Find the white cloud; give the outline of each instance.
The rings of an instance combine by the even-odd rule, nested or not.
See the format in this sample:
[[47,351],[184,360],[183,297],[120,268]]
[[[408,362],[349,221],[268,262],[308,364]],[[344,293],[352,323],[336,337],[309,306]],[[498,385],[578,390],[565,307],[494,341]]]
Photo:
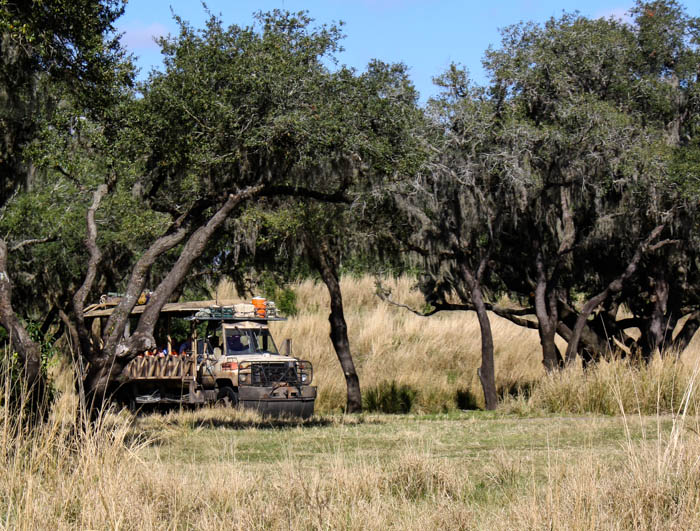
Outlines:
[[121,38],[122,44],[131,50],[154,48],[158,47],[154,39],[168,34],[167,28],[161,24],[156,22],[146,26],[141,25],[121,28],[124,33]]
[[629,11],[630,8],[622,7],[613,8],[607,9],[596,14],[596,18],[613,18],[626,23],[631,23],[632,21]]

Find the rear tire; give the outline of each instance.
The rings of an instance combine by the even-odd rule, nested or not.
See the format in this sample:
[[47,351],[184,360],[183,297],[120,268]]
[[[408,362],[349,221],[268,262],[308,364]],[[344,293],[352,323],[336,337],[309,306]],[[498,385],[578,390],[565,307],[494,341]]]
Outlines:
[[217,397],[217,405],[236,408],[238,405],[238,394],[232,387],[228,386],[224,386],[219,389]]

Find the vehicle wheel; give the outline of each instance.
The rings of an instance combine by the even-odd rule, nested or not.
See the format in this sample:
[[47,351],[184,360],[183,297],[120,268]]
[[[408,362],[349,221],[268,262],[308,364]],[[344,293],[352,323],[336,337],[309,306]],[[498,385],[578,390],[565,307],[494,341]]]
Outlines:
[[126,389],[123,395],[123,399],[124,403],[128,409],[132,414],[137,415],[142,411],[144,405],[136,403],[136,393],[134,389]]
[[237,407],[238,403],[238,394],[232,387],[228,386],[224,386],[219,389],[217,397],[217,404],[222,405],[226,407]]

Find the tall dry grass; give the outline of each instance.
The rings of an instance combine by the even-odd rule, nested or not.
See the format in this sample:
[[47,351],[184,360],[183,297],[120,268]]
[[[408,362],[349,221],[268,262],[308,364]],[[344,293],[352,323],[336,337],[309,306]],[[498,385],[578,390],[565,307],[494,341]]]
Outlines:
[[[483,406],[483,397],[476,370],[481,362],[479,325],[473,312],[445,312],[426,318],[380,301],[375,295],[374,279],[366,277],[342,277],[341,286],[353,357],[363,388],[371,390],[391,382],[415,390],[412,411],[432,413],[467,407],[471,398],[477,406]],[[580,365],[554,375],[546,375],[541,362],[541,350],[537,332],[517,326],[495,315],[491,315],[495,347],[496,384],[508,410],[580,413],[618,414],[618,398],[612,391],[617,388],[628,411],[640,408],[643,413],[671,412],[677,404],[690,376],[690,368],[700,356],[700,339],[696,338],[678,364],[672,359],[656,360],[648,366],[639,366],[621,361],[601,362],[597,367],[584,371]],[[345,382],[329,337],[328,309],[329,305],[327,290],[322,283],[306,280],[294,286],[298,299],[299,315],[283,323],[270,325],[277,340],[288,337],[293,340],[295,355],[312,361],[319,393],[317,408],[320,412],[341,411],[345,403]],[[413,287],[414,279],[404,276],[384,281],[392,290],[394,299],[416,308],[422,307],[425,301]],[[219,287],[219,293],[226,292],[235,297],[231,285]],[[564,351],[566,344],[558,338],[559,348]]]
[[[618,398],[618,409],[621,413],[627,436],[621,461],[611,461],[604,455],[588,454],[582,462],[575,465],[565,460],[557,460],[549,465],[546,484],[533,490],[533,495],[519,500],[508,508],[514,527],[533,529],[589,529],[686,530],[700,528],[700,422],[697,415],[697,391],[700,363],[696,362],[682,388],[671,414],[671,428],[669,433],[661,429],[661,417],[657,416],[653,441],[644,437],[638,442],[630,435],[628,418],[625,412],[624,397],[618,382],[613,383],[614,392]],[[659,364],[653,371],[664,371],[663,364]]]
[[[362,387],[368,390],[389,380],[419,391],[413,407],[416,412],[438,412],[457,408],[458,393],[470,392],[481,406],[483,402],[476,370],[480,365],[480,336],[478,322],[471,312],[446,312],[425,318],[383,302],[376,297],[373,278],[367,277],[342,277],[341,286],[352,353]],[[345,405],[345,382],[329,337],[328,309],[329,305],[327,290],[322,283],[306,280],[295,286],[300,314],[286,322],[271,324],[275,338],[292,338],[295,355],[309,359],[314,365],[315,381],[319,388],[318,408],[322,411],[339,411]],[[495,350],[497,386],[503,390],[514,388],[520,382],[529,382],[543,375],[537,331],[523,329],[501,319],[493,319],[494,335],[497,339]],[[412,289],[415,280],[404,276],[387,281],[393,291],[393,297],[418,309],[425,303],[418,292]]]
[[[85,426],[76,421],[75,400],[65,395],[44,427],[29,431],[5,414],[0,419],[4,442],[0,454],[0,529],[196,529],[200,530],[249,529],[350,529],[355,530],[416,529],[696,529],[700,523],[700,445],[697,422],[682,409],[673,418],[673,428],[647,440],[628,437],[624,447],[610,456],[591,451],[569,453],[553,447],[545,465],[537,467],[525,448],[522,452],[482,452],[474,465],[443,454],[428,436],[396,442],[392,460],[384,459],[381,449],[352,452],[338,441],[353,436],[353,425],[362,420],[335,416],[322,426],[332,434],[328,449],[317,460],[301,462],[285,453],[270,456],[269,462],[250,462],[234,443],[221,444],[216,431],[236,424],[241,429],[267,429],[263,420],[251,413],[214,409],[155,415],[135,423],[131,415],[106,413],[97,424]],[[210,434],[207,452],[219,457],[199,462],[195,456],[206,449],[197,447],[182,455],[167,454],[171,442],[207,428]],[[690,403],[697,382],[690,380],[686,400]],[[283,429],[305,429],[290,422]],[[435,427],[425,426],[426,434],[434,433]],[[311,422],[308,430],[320,429]]]
[[[486,529],[700,529],[700,427],[696,418],[697,356],[692,352],[679,363],[658,361],[642,369],[619,362],[605,363],[591,372],[576,368],[551,377],[541,371],[537,336],[499,321],[495,322],[497,380],[503,389],[517,382],[534,382],[528,394],[508,400],[503,407],[525,413],[556,411],[613,413],[668,410],[671,415],[650,418],[619,417],[624,426],[641,422],[649,437],[628,436],[604,454],[594,449],[571,452],[553,442],[544,465],[538,464],[534,449],[526,443],[516,452],[479,450],[479,445],[465,449],[464,456],[447,455],[432,439],[437,423],[425,419],[424,436],[395,441],[391,459],[386,459],[381,448],[363,447],[356,451],[340,441],[360,441],[355,428],[364,419],[332,415],[308,423],[289,421],[276,430],[326,430],[327,438],[321,458],[300,461],[290,452],[271,455],[265,460],[251,462],[233,439],[217,437],[221,430],[270,430],[270,425],[255,414],[214,408],[136,419],[125,412],[105,412],[97,423],[85,423],[77,413],[76,397],[64,391],[46,423],[33,430],[5,409],[0,409],[0,529],[16,529]],[[352,344],[364,388],[391,380],[420,389],[416,411],[457,407],[453,393],[466,388],[478,392],[475,369],[479,363],[478,326],[471,315],[455,313],[424,319],[376,302],[370,279],[343,279],[343,284]],[[319,409],[329,411],[343,407],[344,383],[328,337],[325,293],[322,287],[306,281],[297,287],[301,315],[277,326],[276,337],[292,336],[297,354],[313,360],[320,392]],[[170,454],[173,443],[204,431],[207,446]],[[394,288],[397,298],[420,303],[407,278],[397,280]],[[489,420],[470,419],[459,425],[465,430],[487,429]],[[386,417],[377,422],[377,430],[387,427],[402,420]],[[213,458],[200,462],[198,452],[208,452]]]

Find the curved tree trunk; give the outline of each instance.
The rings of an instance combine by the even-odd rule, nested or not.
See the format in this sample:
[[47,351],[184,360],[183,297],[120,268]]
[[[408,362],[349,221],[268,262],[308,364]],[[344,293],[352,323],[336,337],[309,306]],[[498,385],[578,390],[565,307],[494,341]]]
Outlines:
[[11,347],[16,353],[22,365],[23,377],[23,383],[26,387],[26,400],[31,412],[36,414],[43,403],[45,398],[46,384],[43,372],[41,368],[41,353],[39,345],[32,340],[25,327],[17,316],[12,306],[12,284],[7,269],[8,250],[5,240],[0,237],[0,325],[5,328],[9,336]]
[[[122,321],[111,323],[106,331],[110,336],[114,335],[118,342],[112,351],[103,350],[90,361],[91,365],[84,382],[86,394],[95,406],[99,405],[103,398],[114,392],[120,383],[119,379],[124,368],[138,353],[156,346],[153,332],[162,308],[168,301],[175,290],[184,279],[195,260],[200,257],[211,237],[226,219],[234,208],[244,200],[256,195],[263,189],[262,184],[245,189],[235,194],[230,194],[226,201],[210,219],[191,234],[173,267],[156,289],[142,313],[135,331],[126,341],[122,336],[125,322],[129,314],[126,310],[129,304],[133,309],[137,295],[124,302],[125,306],[120,313]],[[154,244],[161,252],[148,257],[151,264],[162,252],[173,247],[179,240],[180,232],[157,240]],[[140,269],[131,277],[127,292],[133,295],[143,283],[145,272]]]
[[93,194],[93,201],[86,214],[86,224],[87,232],[85,243],[89,253],[88,266],[83,283],[73,296],[73,309],[79,341],[78,345],[80,355],[84,357],[88,356],[92,349],[90,335],[85,323],[84,315],[84,307],[88,296],[93,287],[102,255],[97,243],[97,225],[95,219],[96,212],[102,200],[108,191],[107,184],[101,184]]
[[464,264],[460,264],[461,271],[470,289],[470,296],[477,315],[480,328],[481,342],[481,367],[477,370],[484,394],[486,410],[496,410],[498,402],[495,380],[494,344],[490,321],[484,300],[481,283],[488,259],[483,258],[476,275],[472,274]]
[[346,412],[351,413],[358,413],[362,411],[362,402],[360,384],[351,353],[347,330],[347,326],[344,316],[342,296],[340,289],[337,264],[331,255],[326,241],[319,242],[307,237],[306,247],[316,264],[329,293],[331,311],[329,317],[331,331],[330,338],[332,342],[345,377],[347,389],[347,397]]

